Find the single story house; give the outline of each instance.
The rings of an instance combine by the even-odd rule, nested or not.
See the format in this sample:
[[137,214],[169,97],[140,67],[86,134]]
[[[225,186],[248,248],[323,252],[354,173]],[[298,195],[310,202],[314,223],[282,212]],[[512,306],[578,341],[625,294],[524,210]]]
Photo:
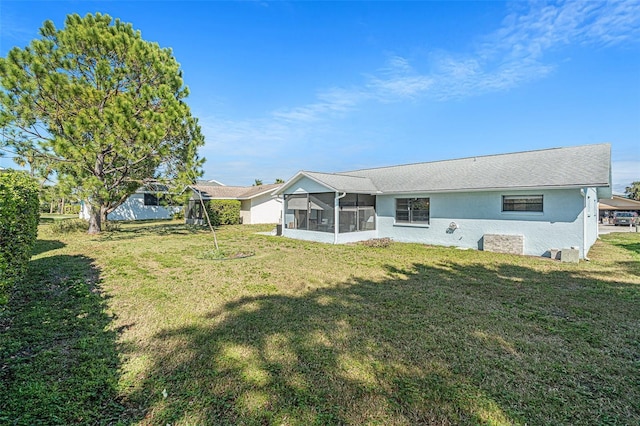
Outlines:
[[193,194],[190,198],[185,215],[185,222],[191,224],[202,224],[204,219],[200,201],[217,200],[237,200],[241,202],[241,224],[258,224],[271,223],[275,224],[279,222],[282,208],[281,201],[272,195],[274,191],[280,188],[282,184],[269,184],[245,187],[239,186],[227,186],[209,182],[200,182],[189,187]]
[[[150,184],[139,188],[135,193],[131,195],[119,206],[106,216],[109,221],[136,220],[171,219],[174,215],[182,210],[183,206],[179,205],[167,205],[168,188],[164,185],[156,184]],[[82,201],[79,216],[82,219],[89,220],[89,207],[87,203]]]
[[331,173],[300,171],[273,193],[282,197],[282,232],[285,237],[331,243],[346,243],[385,237],[402,242],[411,242],[550,257],[555,249],[578,248],[580,258],[585,258],[598,236],[598,199],[611,197],[611,148],[609,144],[591,145],[476,157]]
[[601,222],[608,223],[616,211],[626,211],[640,213],[640,201],[627,198],[620,196],[614,195],[609,199],[603,199],[599,200],[599,215]]

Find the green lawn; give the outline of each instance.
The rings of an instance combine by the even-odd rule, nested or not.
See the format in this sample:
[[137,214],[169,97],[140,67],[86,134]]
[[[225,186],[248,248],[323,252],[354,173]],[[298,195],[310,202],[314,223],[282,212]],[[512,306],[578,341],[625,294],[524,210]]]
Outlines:
[[272,227],[241,226],[221,228],[217,235],[223,251],[255,253],[252,257],[230,260],[211,260],[212,234],[173,222],[126,224],[96,237],[78,233],[55,235],[42,224],[27,283],[17,289],[10,306],[0,317],[0,424],[155,424],[159,425],[230,424],[377,424],[381,425],[450,424],[568,424],[640,424],[640,234],[608,234],[593,247],[589,262],[565,264],[545,259],[397,243],[385,248],[356,245],[326,245],[255,234]]
[[41,213],[40,216],[40,222],[43,223],[50,223],[54,221],[61,220],[69,219],[78,218],[78,214],[68,214],[46,213]]

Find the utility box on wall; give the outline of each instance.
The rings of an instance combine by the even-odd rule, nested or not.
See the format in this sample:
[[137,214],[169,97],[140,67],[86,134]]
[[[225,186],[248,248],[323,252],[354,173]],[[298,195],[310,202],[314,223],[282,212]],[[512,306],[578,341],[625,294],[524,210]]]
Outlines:
[[516,254],[520,255],[524,254],[524,235],[514,235],[492,234],[484,234],[483,239],[483,250],[488,251],[501,253]]

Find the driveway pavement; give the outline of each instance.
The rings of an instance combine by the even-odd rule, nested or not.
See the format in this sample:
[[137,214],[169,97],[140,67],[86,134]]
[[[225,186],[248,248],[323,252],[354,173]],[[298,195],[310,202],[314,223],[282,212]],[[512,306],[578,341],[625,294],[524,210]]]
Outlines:
[[614,232],[636,232],[636,227],[624,226],[606,225],[600,224],[598,225],[599,229],[599,234],[606,234]]

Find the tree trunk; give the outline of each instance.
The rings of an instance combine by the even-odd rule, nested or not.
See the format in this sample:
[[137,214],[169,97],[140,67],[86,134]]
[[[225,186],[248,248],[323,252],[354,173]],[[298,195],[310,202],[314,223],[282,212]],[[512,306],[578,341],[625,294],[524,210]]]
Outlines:
[[99,234],[101,231],[102,221],[101,208],[91,205],[89,207],[89,225],[88,234]]
[[107,207],[104,206],[100,206],[100,216],[101,224],[106,226],[107,220]]

